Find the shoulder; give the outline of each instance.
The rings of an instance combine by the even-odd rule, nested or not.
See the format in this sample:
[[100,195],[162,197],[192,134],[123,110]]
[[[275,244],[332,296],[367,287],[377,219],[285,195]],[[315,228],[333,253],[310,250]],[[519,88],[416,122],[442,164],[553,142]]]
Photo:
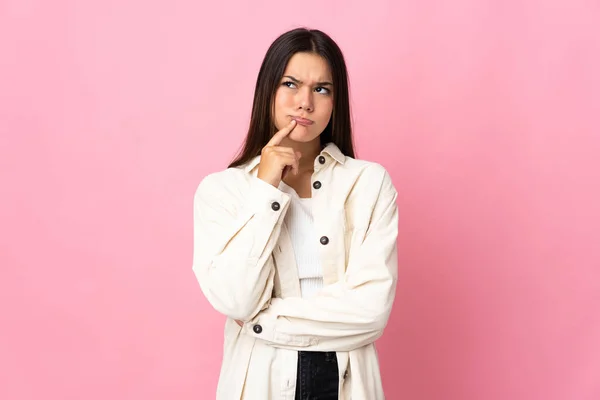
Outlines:
[[373,161],[361,159],[356,159],[351,157],[347,157],[342,167],[345,170],[356,179],[355,185],[356,184],[363,189],[380,193],[385,193],[395,195],[397,191],[388,169],[381,164]]
[[239,193],[244,187],[249,186],[248,175],[242,168],[237,167],[233,168],[229,168],[210,173],[202,178],[196,188],[194,199],[198,199],[202,197],[223,198]]

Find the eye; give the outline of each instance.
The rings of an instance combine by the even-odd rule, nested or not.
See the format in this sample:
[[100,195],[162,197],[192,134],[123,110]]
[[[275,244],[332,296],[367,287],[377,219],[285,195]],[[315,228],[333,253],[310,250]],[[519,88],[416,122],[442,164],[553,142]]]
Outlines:
[[316,93],[325,94],[330,94],[330,90],[328,88],[322,87],[318,87],[314,90],[318,92]]
[[282,84],[282,86],[285,86],[289,88],[293,88],[295,87],[295,83],[291,81],[284,81]]

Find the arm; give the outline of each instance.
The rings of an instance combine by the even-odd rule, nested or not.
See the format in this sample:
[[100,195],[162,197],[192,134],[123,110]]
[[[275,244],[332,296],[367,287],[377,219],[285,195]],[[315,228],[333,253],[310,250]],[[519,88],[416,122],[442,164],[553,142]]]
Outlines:
[[[203,293],[211,305],[219,312],[233,319],[248,321],[267,305],[272,295],[274,267],[271,255],[281,230],[281,225],[289,204],[289,196],[271,185],[253,176],[247,189],[240,195],[231,194],[240,188],[232,175],[220,174],[208,175],[200,184],[194,196],[194,219],[193,270]],[[273,203],[278,203],[279,207],[273,207]]]
[[[336,283],[325,287],[314,298],[278,298],[272,299],[270,306],[245,326],[246,333],[266,341],[276,347],[300,350],[323,351],[348,351],[372,343],[381,336],[388,320],[395,294],[397,275],[397,248],[398,212],[396,203],[397,193],[386,173],[379,197],[373,210],[372,221],[366,233],[365,238],[359,249],[353,249],[344,278]],[[258,324],[262,329],[255,329]]]

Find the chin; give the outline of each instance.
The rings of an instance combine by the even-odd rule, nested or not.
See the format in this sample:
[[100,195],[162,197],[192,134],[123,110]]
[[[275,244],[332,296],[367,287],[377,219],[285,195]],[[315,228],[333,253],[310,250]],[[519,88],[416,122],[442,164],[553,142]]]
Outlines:
[[287,137],[292,140],[298,142],[310,142],[319,136],[310,133],[300,132],[291,132],[289,136]]
[[297,126],[288,136],[291,140],[299,142],[310,142],[312,141],[319,136],[319,135],[306,128],[301,126]]

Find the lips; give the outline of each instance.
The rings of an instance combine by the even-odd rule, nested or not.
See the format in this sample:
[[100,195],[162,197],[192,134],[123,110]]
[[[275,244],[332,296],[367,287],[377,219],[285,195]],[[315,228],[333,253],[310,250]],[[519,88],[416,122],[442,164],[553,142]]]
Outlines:
[[313,123],[313,121],[305,118],[297,117],[292,117],[292,119],[296,120],[296,121],[298,124],[306,126],[314,124]]

